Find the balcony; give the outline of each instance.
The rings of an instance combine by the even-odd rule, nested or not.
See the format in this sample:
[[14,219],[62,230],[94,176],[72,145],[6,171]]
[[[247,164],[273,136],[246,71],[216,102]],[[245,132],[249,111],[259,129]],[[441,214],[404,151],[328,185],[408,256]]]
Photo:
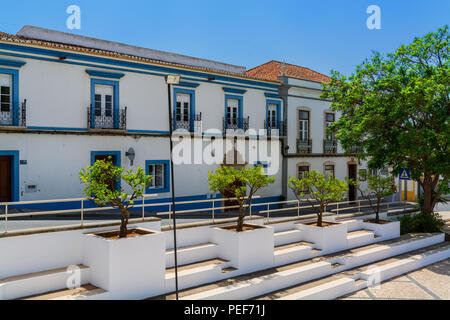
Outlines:
[[285,126],[284,121],[269,121],[268,123],[266,119],[264,122],[264,129],[268,130],[267,131],[267,136],[271,136],[272,134],[272,130],[278,130],[278,136],[286,136]]
[[348,153],[350,154],[354,154],[358,153],[359,149],[359,147],[357,146],[352,146],[348,149]]
[[103,114],[100,115],[92,114],[92,108],[88,106],[87,111],[87,117],[88,129],[105,130],[109,129],[112,130],[121,130],[126,131],[126,123],[127,107],[119,109],[117,116],[113,111],[111,115]]
[[337,152],[337,141],[335,140],[323,140],[323,153],[326,154],[336,154]]
[[173,130],[182,129],[187,130],[185,131],[200,133],[202,132],[202,113],[198,113],[200,114],[196,114],[189,120],[184,120],[178,119],[172,120],[172,124]]
[[246,117],[248,118],[243,118],[239,119],[235,118],[229,118],[223,117],[223,132],[225,132],[228,130],[236,130],[240,129],[244,131],[245,133],[249,128],[249,116]]
[[[2,103],[0,111],[0,126],[26,127],[26,99],[20,103],[16,102],[8,103]],[[17,109],[13,108],[17,105]],[[17,112],[14,111],[17,110]]]
[[311,154],[312,152],[312,140],[303,140],[297,139],[297,153],[300,154]]

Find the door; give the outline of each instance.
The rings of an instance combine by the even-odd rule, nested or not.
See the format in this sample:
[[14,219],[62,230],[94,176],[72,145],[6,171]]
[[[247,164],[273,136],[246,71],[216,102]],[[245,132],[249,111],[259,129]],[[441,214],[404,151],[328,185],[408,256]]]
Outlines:
[[96,84],[95,87],[95,128],[114,128],[113,113],[114,90],[113,86]]
[[[96,155],[95,154],[94,161],[101,160],[112,162],[115,166],[117,164],[116,159],[117,161],[116,156],[112,155]],[[114,185],[114,183],[112,180],[109,184],[109,189],[111,190],[118,189],[118,185]],[[111,157],[111,159],[108,158]]]
[[[356,171],[357,173],[357,165],[355,164],[349,164],[348,167],[348,178],[351,179],[356,180],[357,178]],[[357,196],[356,188],[354,185],[350,185],[349,183],[348,188],[349,186],[348,195],[348,201],[352,201],[356,200]]]
[[227,102],[227,128],[232,129],[238,129],[238,113],[239,101],[236,99],[228,99]]
[[307,111],[299,111],[299,140],[302,141],[308,141],[309,139],[309,112]]
[[11,192],[12,191],[11,184],[11,167],[12,157],[10,156],[0,156],[0,202],[8,202],[12,201]]
[[267,118],[268,124],[268,128],[272,128],[276,129],[277,127],[277,105],[275,104],[269,104],[268,107],[268,113]]
[[12,75],[6,74],[0,74],[0,125],[12,125],[13,121],[12,111]]
[[176,95],[177,102],[176,100],[176,124],[175,129],[179,128],[183,129],[190,130],[190,102],[191,98],[190,94],[186,94],[178,93]]

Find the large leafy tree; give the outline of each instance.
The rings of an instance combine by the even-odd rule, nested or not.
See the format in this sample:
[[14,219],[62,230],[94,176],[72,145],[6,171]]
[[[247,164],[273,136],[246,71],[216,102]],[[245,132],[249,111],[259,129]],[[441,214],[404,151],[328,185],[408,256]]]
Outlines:
[[324,210],[329,203],[340,201],[343,199],[348,188],[347,184],[343,181],[336,179],[334,175],[327,176],[314,170],[307,172],[300,178],[290,177],[288,184],[288,186],[292,191],[298,200],[303,200],[306,196],[306,199],[317,215],[317,226],[322,227],[322,219]]
[[247,203],[251,204],[252,198],[257,191],[271,183],[275,183],[275,178],[267,176],[264,171],[262,166],[254,166],[256,167],[237,169],[230,166],[224,166],[226,167],[217,168],[214,172],[208,171],[209,189],[215,192],[225,193],[227,191],[234,195],[239,205],[239,212],[236,231],[239,232],[243,231],[244,218],[248,209],[244,211],[244,207]]
[[409,168],[413,179],[424,189],[424,213],[431,213],[440,196],[449,191],[450,159],[449,145],[450,129],[449,123],[450,115],[449,32],[446,26],[415,40],[410,44],[399,47],[394,53],[383,55],[376,53],[359,66],[349,78],[337,72],[332,72],[332,80],[324,86],[323,98],[331,100],[331,108],[341,112],[342,117],[331,126],[330,130],[337,131],[337,136],[345,150],[351,150],[352,146],[357,147],[356,156],[361,159],[368,159],[369,168],[381,168],[390,164],[394,169],[393,173],[398,174],[403,166]]
[[[145,188],[151,181],[152,177],[145,174],[144,170],[139,166],[135,172],[132,170],[124,171],[124,167],[118,167],[114,165],[110,159],[95,161],[94,165],[82,169],[79,174],[80,180],[85,186],[83,193],[93,202],[100,207],[111,206],[120,210],[121,216],[121,224],[119,234],[120,239],[128,235],[127,226],[130,215],[128,208],[133,205],[136,198],[141,197],[145,193]],[[131,194],[126,192],[123,188],[116,187],[120,179],[124,180],[129,186],[131,190]]]

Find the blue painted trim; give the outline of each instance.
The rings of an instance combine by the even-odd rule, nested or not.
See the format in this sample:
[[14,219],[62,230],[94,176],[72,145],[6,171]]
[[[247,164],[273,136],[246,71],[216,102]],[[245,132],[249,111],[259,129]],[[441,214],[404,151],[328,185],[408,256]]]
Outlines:
[[184,89],[180,88],[173,88],[173,115],[174,123],[173,121],[174,126],[173,130],[176,130],[176,120],[175,122],[176,116],[176,110],[177,94],[180,93],[189,94],[190,96],[190,132],[194,132],[194,120],[193,122],[195,115],[195,90]]
[[192,88],[196,88],[200,85],[199,83],[185,82],[183,81],[179,83],[173,86],[185,87]]
[[267,93],[264,93],[267,99],[268,98],[274,98],[281,99],[281,97],[277,94],[271,93],[265,92]]
[[227,119],[227,107],[228,99],[234,99],[238,100],[238,125],[242,130],[243,124],[243,96],[239,96],[226,94],[225,97],[225,119]]
[[11,156],[13,157],[12,162],[11,183],[11,197],[12,201],[19,201],[19,161],[19,151],[17,150],[0,150],[0,156]]
[[19,68],[26,64],[26,62],[22,61],[11,60],[7,59],[0,59],[0,65],[2,66],[15,67]]
[[[275,100],[271,100],[267,99],[266,102],[266,123],[268,123],[268,108],[269,104],[273,104],[277,105],[277,111],[276,109],[277,115],[277,123],[280,123],[281,117],[281,101]],[[280,129],[282,128],[277,128]]]
[[[64,51],[53,50],[33,47],[28,47],[23,45],[4,43],[0,43],[0,49],[15,51],[24,53],[48,56],[58,58],[61,56],[65,56],[69,59],[104,64],[155,71],[168,74],[175,73],[186,76],[192,76],[206,79],[213,77],[217,80],[234,82],[241,84],[254,85],[274,89],[278,89],[279,85],[277,84],[273,84],[255,80],[236,78],[217,74],[198,71],[192,71],[184,69],[179,69],[175,67],[170,67],[146,64],[103,57],[93,56],[80,54]],[[63,62],[61,61],[51,60],[55,62]]]
[[240,94],[244,94],[247,90],[240,89],[234,88],[224,87],[222,88],[224,92],[229,93]]
[[12,98],[13,106],[12,110],[13,114],[13,126],[18,126],[19,122],[19,71],[15,69],[1,68],[0,69],[0,73],[3,74],[8,74],[12,76]]
[[126,74],[122,73],[117,73],[101,71],[97,70],[93,70],[87,69],[86,71],[90,76],[108,78],[116,79],[120,79]]
[[150,164],[163,164],[164,166],[164,188],[152,188],[146,187],[146,193],[148,194],[157,193],[161,193],[170,192],[170,161],[168,160],[146,160],[145,163],[145,171],[147,176],[149,174],[149,170],[148,168]]
[[[96,155],[109,155],[113,157],[113,164],[118,167],[121,167],[121,151],[91,151],[91,166],[94,165]],[[116,186],[116,189],[120,189],[121,187],[121,180],[120,178]]]
[[170,134],[170,132],[168,131],[149,130],[138,130],[140,129],[134,130],[135,129],[131,130],[127,130],[128,133],[145,133],[162,134]]
[[97,84],[108,85],[113,86],[114,93],[113,110],[113,115],[114,127],[116,130],[119,126],[119,82],[117,81],[108,80],[93,78],[91,78],[91,122],[92,128],[95,128],[95,85]]
[[83,128],[65,127],[54,127],[36,126],[27,126],[27,129],[33,130],[37,130],[56,131],[88,131],[88,129],[87,128]]

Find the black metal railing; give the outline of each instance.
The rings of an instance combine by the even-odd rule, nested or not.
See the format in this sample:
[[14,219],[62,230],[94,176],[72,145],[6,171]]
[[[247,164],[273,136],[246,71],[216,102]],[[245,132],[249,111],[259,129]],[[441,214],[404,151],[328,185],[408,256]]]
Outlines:
[[305,140],[297,139],[297,153],[302,154],[311,154],[312,152],[312,140]]
[[[26,105],[27,99],[20,103],[16,102],[5,103],[1,103],[0,114],[0,126],[11,126],[26,127]],[[14,108],[17,106],[17,109]]]
[[355,154],[359,151],[359,147],[357,146],[352,146],[348,149],[348,153],[351,154]]
[[323,140],[323,153],[326,154],[336,154],[337,152],[337,141],[335,140]]
[[223,117],[223,131],[230,130],[235,130],[242,129],[245,133],[249,128],[249,116],[245,117],[247,118],[240,118],[242,119],[235,118],[231,118]]
[[183,129],[190,132],[202,132],[202,113],[198,113],[200,114],[196,114],[188,120],[184,120],[178,119],[172,120],[172,124],[173,130],[182,129]]
[[126,130],[126,125],[127,107],[119,109],[118,116],[115,115],[113,110],[110,116],[105,114],[99,115],[92,114],[92,108],[88,106],[87,113],[87,117],[88,129],[107,129]]
[[285,125],[284,121],[270,121],[264,120],[264,129],[268,130],[267,131],[267,136],[271,136],[273,132],[274,129],[276,134],[277,132],[278,136],[286,136],[286,132]]

